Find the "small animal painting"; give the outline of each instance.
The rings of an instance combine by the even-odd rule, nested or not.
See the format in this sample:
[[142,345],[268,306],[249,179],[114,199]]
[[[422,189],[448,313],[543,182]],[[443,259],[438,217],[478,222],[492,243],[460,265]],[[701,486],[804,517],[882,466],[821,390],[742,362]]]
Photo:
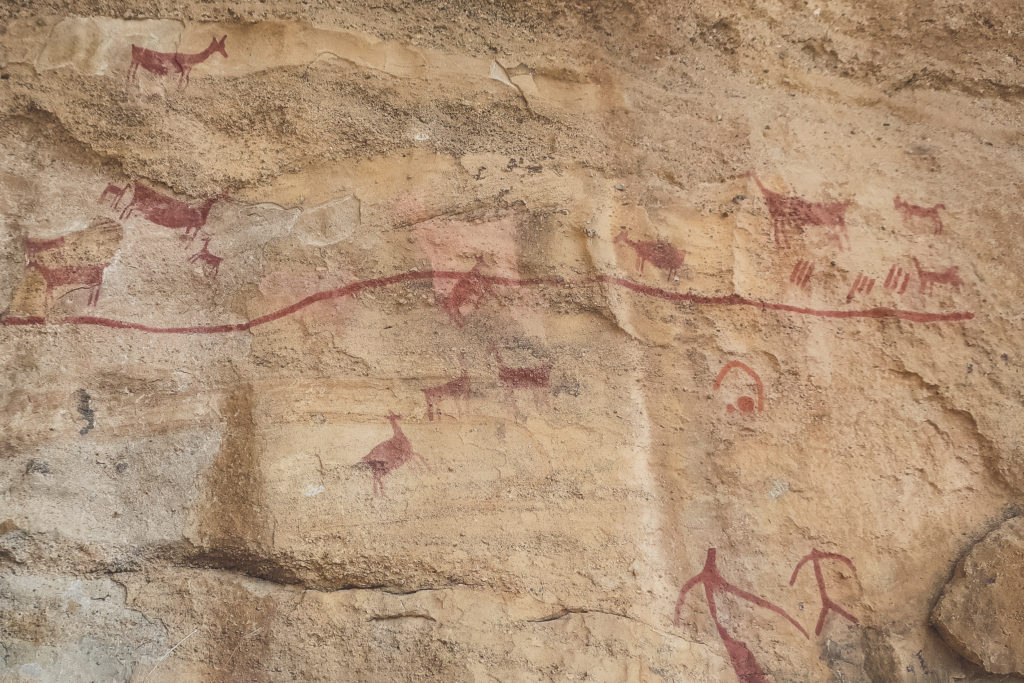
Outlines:
[[462,310],[465,306],[475,306],[485,295],[496,296],[493,288],[488,280],[480,274],[480,269],[484,263],[483,258],[478,256],[472,268],[459,278],[443,300],[442,305],[452,321],[459,327],[464,326],[465,320]]
[[391,412],[387,417],[393,430],[393,436],[377,445],[361,459],[360,464],[369,467],[373,475],[373,492],[375,496],[384,494],[384,476],[397,469],[413,458],[417,459],[428,469],[431,468],[423,456],[413,450],[410,440],[403,432],[398,423],[401,416]]
[[184,238],[193,238],[205,226],[211,209],[216,201],[228,198],[225,194],[219,194],[206,200],[203,204],[194,207],[186,203],[162,194],[144,186],[135,184],[131,201],[121,211],[120,219],[124,220],[131,217],[133,213],[138,212],[151,222],[172,229],[185,229]]
[[459,400],[468,397],[470,392],[470,381],[467,373],[464,368],[459,377],[440,385],[424,388],[423,391],[427,407],[428,420],[432,421],[441,414],[438,406],[442,400],[451,399],[458,405]]
[[910,223],[917,218],[923,219],[931,224],[933,230],[933,234],[941,234],[943,230],[943,223],[938,211],[947,209],[943,203],[938,203],[930,207],[919,206],[905,202],[898,195],[894,199],[894,207],[903,214],[904,225]]
[[952,266],[940,271],[924,270],[916,257],[911,257],[915,265],[918,274],[919,284],[919,291],[923,294],[931,294],[936,284],[943,284],[951,286],[954,290],[959,291],[964,282],[959,275],[958,266]]
[[188,85],[190,80],[190,72],[195,65],[203,62],[215,53],[221,54],[224,58],[228,57],[225,47],[226,34],[219,40],[213,37],[209,46],[199,53],[161,52],[131,44],[131,62],[127,77],[129,81],[137,78],[137,72],[140,66],[144,69],[156,75],[161,76],[174,72],[179,74],[178,86]]
[[211,253],[208,248],[211,237],[207,237],[203,239],[203,248],[188,258],[188,261],[193,263],[199,261],[209,267],[214,277],[216,277],[219,271],[219,267],[223,259]]
[[687,251],[679,249],[667,241],[661,240],[636,240],[630,239],[627,228],[623,225],[620,232],[612,241],[617,244],[625,244],[633,249],[636,255],[636,267],[642,275],[646,263],[649,262],[666,273],[668,280],[672,279],[683,264]]
[[801,197],[784,195],[767,189],[754,171],[743,174],[752,178],[759,187],[767,205],[772,222],[775,240],[778,245],[785,247],[788,243],[787,231],[801,234],[809,226],[824,228],[829,239],[837,243],[839,250],[849,249],[849,239],[845,220],[846,212],[852,201],[825,203],[809,201]]

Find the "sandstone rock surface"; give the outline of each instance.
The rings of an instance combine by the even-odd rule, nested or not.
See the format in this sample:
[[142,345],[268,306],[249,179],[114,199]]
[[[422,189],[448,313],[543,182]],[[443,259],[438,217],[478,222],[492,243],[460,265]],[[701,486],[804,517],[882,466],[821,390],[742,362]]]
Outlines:
[[830,681],[1006,681],[981,669],[1014,632],[1013,576],[996,576],[1007,631],[964,618],[943,620],[956,648],[940,638],[928,615],[961,556],[1024,502],[1024,259],[1020,237],[1024,10],[1019,2],[830,2],[472,0],[232,1],[11,0],[0,4],[0,677],[4,681]]
[[957,566],[953,577],[943,590],[942,595],[932,614],[932,620],[946,641],[967,658],[983,666],[986,671],[999,674],[1024,674],[1024,604],[1021,597],[1024,593],[1024,517],[1018,517],[1008,521],[976,544]]

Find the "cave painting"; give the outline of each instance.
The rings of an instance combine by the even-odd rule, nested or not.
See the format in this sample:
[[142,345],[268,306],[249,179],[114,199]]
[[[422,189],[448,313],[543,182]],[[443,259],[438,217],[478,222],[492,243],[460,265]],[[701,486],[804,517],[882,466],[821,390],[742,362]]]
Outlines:
[[903,220],[905,225],[912,223],[917,218],[923,219],[930,223],[934,234],[941,234],[943,230],[943,224],[938,211],[947,209],[942,202],[929,207],[925,207],[907,203],[898,196],[894,198],[894,207],[903,214]]
[[[438,304],[456,326],[462,327],[468,318],[487,297],[496,295],[495,280],[515,280],[518,276],[518,255],[517,236],[522,213],[516,210],[474,210],[455,216],[440,216],[416,222],[414,230],[418,246],[428,257],[433,271],[439,275],[432,277],[434,293]],[[420,215],[423,210],[416,199],[408,199],[402,205],[402,211]],[[527,310],[519,310],[516,315],[530,315]]]
[[910,279],[910,274],[894,264],[890,269],[884,283],[884,288],[892,290],[898,294],[903,294],[907,289]]
[[428,469],[431,469],[423,456],[413,450],[411,443],[408,438],[402,431],[398,423],[401,416],[391,412],[387,417],[393,430],[393,436],[377,445],[366,455],[361,459],[360,464],[368,466],[373,474],[373,495],[384,495],[383,477],[415,457]]
[[919,291],[923,294],[931,294],[935,284],[944,284],[949,285],[958,292],[963,282],[959,275],[957,266],[951,266],[941,271],[924,270],[916,257],[912,257],[915,266],[918,274],[919,284]]
[[438,406],[442,400],[452,399],[458,407],[460,399],[468,398],[470,391],[470,381],[467,373],[464,368],[459,377],[443,384],[422,389],[427,407],[427,417],[431,421],[441,414]]
[[771,218],[775,241],[780,246],[787,246],[786,232],[803,233],[805,228],[811,226],[824,228],[830,241],[835,241],[840,250],[849,249],[849,240],[845,220],[846,211],[852,201],[825,203],[809,201],[801,197],[785,195],[771,191],[763,185],[756,173],[750,171],[742,175],[751,177],[758,186],[766,202]]
[[764,404],[764,393],[763,384],[758,374],[746,364],[740,361],[729,361],[720,371],[713,385],[713,390],[718,391],[724,379],[731,370],[738,368],[746,372],[754,380],[757,396],[756,400],[748,396],[741,396],[734,405],[730,403],[727,407],[727,412],[732,413],[737,409],[743,413],[752,413],[756,408],[756,412],[763,412]]
[[815,635],[820,635],[827,615],[830,611],[834,611],[855,624],[860,622],[831,599],[826,590],[824,578],[820,565],[821,561],[825,559],[842,561],[856,574],[856,569],[851,559],[840,554],[823,552],[815,548],[800,560],[795,568],[790,581],[790,586],[794,585],[801,569],[808,561],[812,562],[814,572],[822,603],[821,609],[815,630]]
[[226,34],[219,40],[214,36],[206,49],[199,53],[159,52],[132,44],[131,49],[132,56],[127,78],[130,81],[137,78],[137,71],[140,66],[146,70],[158,76],[166,75],[173,70],[179,74],[178,87],[189,84],[190,72],[195,65],[203,62],[215,53],[221,54],[224,58],[228,57],[225,47]]
[[744,683],[768,683],[768,678],[745,643],[731,636],[719,619],[715,595],[720,592],[732,594],[755,605],[772,611],[782,616],[800,631],[805,637],[809,637],[805,629],[782,608],[764,599],[730,584],[721,577],[716,562],[716,548],[708,548],[705,565],[698,574],[687,581],[681,589],[675,606],[674,621],[675,626],[680,626],[680,614],[688,592],[698,584],[703,584],[709,612],[729,656],[732,666],[740,681]]
[[454,285],[442,300],[442,305],[452,321],[461,328],[465,322],[462,311],[464,307],[469,306],[475,308],[485,295],[496,296],[492,286],[488,280],[481,276],[480,269],[484,263],[483,257],[477,256],[475,265],[456,281]]
[[[828,319],[894,319],[923,324],[930,324],[972,320],[976,315],[970,311],[925,311],[883,307],[859,309],[822,309],[732,295],[726,297],[661,289],[616,276],[601,273],[574,281],[561,277],[522,279],[500,277],[502,287],[519,289],[534,286],[573,289],[591,287],[599,283],[622,288],[636,294],[679,304],[686,303],[701,306],[731,306],[747,307],[761,313],[778,312]],[[397,286],[410,282],[426,280],[455,280],[457,276],[450,271],[412,270],[385,276],[353,281],[345,285],[317,291],[291,303],[246,320],[228,323],[209,323],[161,327],[131,320],[75,316],[60,320],[60,324],[97,326],[125,330],[130,329],[152,334],[225,334],[242,332],[283,319],[318,303],[352,297],[363,291]],[[0,324],[21,326],[46,324],[45,320],[32,316],[26,317],[9,312],[0,320]]]
[[506,365],[497,346],[491,344],[490,348],[495,356],[498,366],[498,373],[499,381],[502,385],[517,417],[521,417],[515,397],[517,390],[524,389],[533,390],[535,404],[546,403],[548,398],[550,382],[550,376],[553,366],[550,362],[532,366],[520,367]]
[[810,261],[800,260],[794,267],[790,275],[790,282],[796,285],[802,289],[806,289],[809,283],[811,277],[814,271],[814,266]]
[[219,271],[219,266],[223,259],[211,253],[208,248],[211,237],[208,236],[203,239],[203,244],[202,249],[186,259],[193,264],[198,261],[202,263],[204,267],[208,267],[215,278]]
[[11,304],[17,309],[26,297],[32,298],[42,291],[43,304],[41,312],[37,306],[29,306],[45,317],[53,307],[57,299],[78,291],[87,291],[86,306],[95,306],[100,296],[105,270],[113,259],[122,236],[121,225],[105,217],[92,220],[86,229],[60,237],[49,239],[23,238],[22,242],[27,258],[25,277]]
[[851,301],[859,294],[869,295],[875,283],[875,278],[869,278],[862,273],[858,273],[846,297],[847,302]]
[[206,200],[203,204],[194,207],[186,203],[164,195],[144,186],[135,184],[131,201],[125,206],[120,215],[120,219],[124,220],[130,217],[136,211],[142,214],[150,222],[173,229],[185,229],[184,237],[194,239],[199,230],[205,226],[210,210],[215,202],[227,198],[226,194],[219,194]]
[[627,228],[623,226],[612,242],[616,244],[625,244],[634,250],[636,257],[636,268],[643,274],[645,263],[649,262],[666,273],[668,280],[672,280],[678,270],[683,265],[687,251],[679,249],[667,241],[661,240],[651,241],[630,239]]
[[108,196],[113,198],[111,204],[112,208],[117,209],[119,204],[123,197],[126,191],[128,186],[121,187],[113,184],[108,184],[100,196],[99,203],[103,203],[107,200]]

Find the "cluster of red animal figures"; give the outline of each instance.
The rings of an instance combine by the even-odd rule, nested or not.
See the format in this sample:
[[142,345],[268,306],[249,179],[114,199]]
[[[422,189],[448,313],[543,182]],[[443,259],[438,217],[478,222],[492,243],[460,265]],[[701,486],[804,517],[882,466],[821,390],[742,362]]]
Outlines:
[[163,76],[175,71],[179,74],[178,87],[187,86],[190,81],[190,72],[195,65],[203,62],[215,53],[221,54],[224,58],[228,57],[225,47],[226,34],[219,40],[213,37],[209,46],[199,53],[161,52],[131,44],[131,61],[127,76],[128,82],[137,79],[137,73],[140,66],[144,69],[158,76]]
[[[787,232],[802,234],[808,227],[824,228],[828,239],[837,243],[840,250],[850,249],[845,219],[846,211],[852,201],[826,203],[809,201],[801,197],[781,194],[768,189],[753,171],[749,171],[740,176],[753,178],[764,198],[771,218],[775,242],[782,247],[788,244]],[[928,222],[934,234],[941,234],[944,226],[938,212],[947,208],[941,203],[928,207],[911,204],[896,196],[894,200],[894,207],[902,213],[904,224],[910,224],[916,219],[922,219]]]
[[[534,390],[537,402],[546,401],[553,364],[549,363],[526,367],[506,366],[499,351],[493,343],[489,348],[496,358],[498,365],[498,379],[512,404],[518,418],[520,414],[514,393],[521,389]],[[394,436],[374,448],[360,461],[369,466],[374,474],[374,495],[383,493],[382,477],[414,457],[422,458],[412,450],[411,445],[396,423],[399,416],[392,414],[388,416],[394,429]],[[457,403],[470,396],[471,382],[467,371],[463,365],[461,375],[443,384],[422,389],[426,403],[428,420],[433,421],[442,414],[438,405],[445,400],[453,400]]]
[[[489,348],[496,358],[498,369],[498,379],[505,391],[508,400],[512,405],[518,417],[520,415],[515,396],[516,391],[522,389],[533,390],[536,403],[547,403],[550,377],[553,366],[551,362],[525,367],[510,366],[505,364],[500,352],[492,343]],[[451,399],[457,402],[470,396],[470,379],[464,366],[460,376],[443,384],[423,389],[427,410],[427,417],[431,421],[441,414],[438,406],[442,400]]]
[[[932,294],[936,284],[947,285],[959,292],[963,282],[957,266],[950,266],[940,270],[930,270],[923,268],[916,257],[911,257],[916,271],[918,283],[918,292],[923,295]],[[892,292],[901,295],[906,292],[912,277],[912,272],[898,265],[894,265],[890,267],[882,287]],[[852,283],[846,297],[848,303],[859,295],[870,295],[877,278],[867,276],[859,271]],[[795,267],[790,279],[795,284],[799,283],[794,278],[799,268],[801,273],[807,273],[806,261],[800,261]]]
[[[162,194],[142,185],[135,184],[131,199],[123,208],[119,216],[121,220],[127,219],[137,212],[151,222],[172,229],[184,229],[183,239],[187,239],[190,245],[202,230],[204,234],[203,246],[200,250],[188,258],[189,263],[201,262],[216,277],[223,258],[209,252],[209,243],[212,238],[204,230],[210,210],[216,201],[228,198],[226,194],[217,194],[196,207]],[[112,208],[117,209],[130,185],[122,187],[112,184],[107,186],[101,194],[99,201],[103,203],[110,198]]]
[[[733,637],[719,619],[715,597],[717,593],[728,593],[753,604],[781,615],[806,637],[809,637],[807,631],[781,607],[727,582],[720,574],[716,560],[717,552],[715,548],[708,548],[704,566],[700,572],[685,583],[681,590],[675,605],[674,624],[680,626],[680,614],[688,592],[697,585],[703,585],[710,616],[725,647],[733,668],[740,681],[744,683],[768,683],[768,678],[745,643]],[[824,626],[825,619],[829,611],[833,611],[854,623],[858,623],[857,619],[833,601],[828,595],[820,565],[822,560],[835,560],[843,562],[856,574],[856,569],[851,559],[845,556],[814,549],[797,563],[789,584],[794,585],[800,570],[808,561],[812,562],[822,604],[814,635],[820,635]]]

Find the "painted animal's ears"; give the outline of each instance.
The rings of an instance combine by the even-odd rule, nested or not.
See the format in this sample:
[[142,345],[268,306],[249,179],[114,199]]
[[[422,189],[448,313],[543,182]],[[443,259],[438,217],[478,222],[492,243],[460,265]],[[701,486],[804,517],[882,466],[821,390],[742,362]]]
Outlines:
[[224,45],[226,38],[226,33],[218,42],[220,46],[224,46]]

